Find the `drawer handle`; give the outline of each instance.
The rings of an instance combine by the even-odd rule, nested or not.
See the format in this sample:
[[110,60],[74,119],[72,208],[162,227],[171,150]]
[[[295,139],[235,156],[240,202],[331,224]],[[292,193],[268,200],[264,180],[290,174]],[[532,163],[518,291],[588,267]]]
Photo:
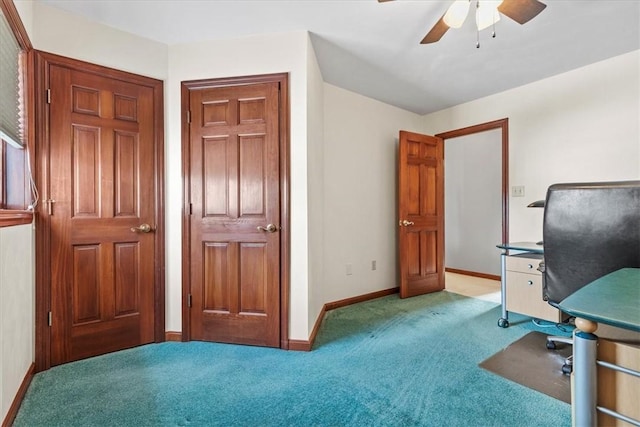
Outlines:
[[533,265],[532,264],[528,264],[527,266],[529,269],[533,269]]
[[528,280],[527,283],[529,285],[533,285],[533,281],[532,280]]

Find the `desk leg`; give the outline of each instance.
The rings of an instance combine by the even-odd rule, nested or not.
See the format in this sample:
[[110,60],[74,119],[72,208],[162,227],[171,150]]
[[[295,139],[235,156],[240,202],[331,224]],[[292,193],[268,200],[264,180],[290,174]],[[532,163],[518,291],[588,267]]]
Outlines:
[[576,427],[583,427],[596,426],[597,422],[597,414],[596,410],[597,398],[597,368],[596,364],[597,336],[577,329],[574,331],[573,356],[573,380],[574,392],[572,393],[574,400],[572,407],[572,424]]
[[506,307],[506,260],[507,252],[508,251],[504,250],[501,255],[501,317],[498,321],[498,326],[506,329],[509,325],[508,318],[508,313]]

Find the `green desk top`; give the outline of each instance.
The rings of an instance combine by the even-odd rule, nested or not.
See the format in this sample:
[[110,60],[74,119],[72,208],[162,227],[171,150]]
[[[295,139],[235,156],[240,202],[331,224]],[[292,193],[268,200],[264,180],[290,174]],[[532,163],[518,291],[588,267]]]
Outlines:
[[516,250],[529,252],[536,253],[544,253],[544,249],[542,245],[538,245],[537,243],[533,242],[508,242],[510,243],[496,245],[497,248],[508,250]]
[[561,310],[573,316],[618,327],[640,332],[640,268],[623,268],[597,279],[564,299],[558,306]]

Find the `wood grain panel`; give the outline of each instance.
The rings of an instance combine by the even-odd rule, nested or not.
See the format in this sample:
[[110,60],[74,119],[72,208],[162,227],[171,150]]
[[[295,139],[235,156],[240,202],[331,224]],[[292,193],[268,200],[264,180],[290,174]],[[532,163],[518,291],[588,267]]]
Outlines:
[[238,99],[238,116],[239,124],[248,124],[265,123],[266,111],[266,102],[265,98],[257,98],[253,99]]
[[267,256],[266,243],[241,243],[240,246],[240,306],[239,311],[243,314],[266,314],[267,294],[267,273],[266,268]]
[[76,86],[72,86],[72,111],[76,113],[96,116],[100,116],[100,94],[99,90],[95,89]]
[[421,144],[421,156],[419,156],[423,159],[436,159],[438,154],[437,147],[437,145],[433,144]]
[[438,272],[437,253],[437,231],[425,231],[421,233],[421,238],[424,249],[422,252],[423,275],[434,274]]
[[240,200],[239,217],[254,215],[264,216],[266,211],[265,190],[265,160],[266,156],[265,135],[253,135],[251,136],[241,136],[239,141],[240,151],[239,162],[240,160],[239,171]]
[[101,320],[100,308],[100,269],[99,265],[100,249],[99,245],[78,245],[73,247],[73,299],[72,303],[73,323],[75,325]]
[[420,208],[421,204],[420,202],[421,174],[420,165],[410,164],[407,167],[408,180],[406,184],[406,205],[407,215],[420,215]]
[[136,242],[118,243],[114,244],[115,256],[115,317],[132,314],[138,312],[139,302],[139,244]]
[[218,216],[229,216],[228,205],[229,207],[229,181],[227,173],[228,167],[228,153],[229,141],[228,137],[221,137],[217,138],[203,138],[202,143],[203,163],[202,161],[203,170],[202,174],[203,180],[203,189],[204,211],[203,213],[205,217]]
[[407,148],[407,155],[408,159],[419,158],[420,154],[420,143],[419,143],[408,141]]
[[407,248],[408,272],[408,276],[419,276],[421,272],[421,255],[420,232],[407,232],[406,239]]
[[131,121],[136,122],[138,117],[137,99],[135,98],[122,95],[118,94],[114,94],[114,112],[113,117],[119,120]]
[[202,126],[213,126],[228,125],[232,124],[230,118],[230,100],[219,100],[218,101],[208,102],[202,102]]
[[429,191],[429,189],[435,188],[437,184],[437,173],[435,165],[434,166],[428,165],[424,165],[421,169],[421,179],[425,181],[421,188],[422,189],[420,198],[421,202],[421,211],[422,215],[436,215],[438,207],[437,200],[437,195],[435,191]]
[[229,243],[216,243],[209,242],[204,243],[203,270],[203,309],[206,311],[212,311],[228,313],[231,311],[230,290],[231,282],[229,261],[230,251],[230,247]]
[[99,217],[100,167],[99,163],[100,155],[100,129],[95,127],[77,126],[73,126],[73,175],[74,191],[73,195],[74,205],[74,209],[73,216],[80,216]]
[[[597,366],[597,405],[613,410],[633,419],[640,420],[640,377],[634,376],[613,370],[603,366]],[[599,337],[597,354],[599,360],[615,364],[640,373],[640,333],[633,331],[620,329],[600,324],[599,328],[596,333]],[[621,427],[631,425],[621,420],[618,420],[602,412],[598,412],[597,421],[599,426]]]
[[115,216],[122,217],[138,217],[138,192],[139,172],[138,167],[139,161],[138,157],[139,147],[138,135],[117,131],[115,133],[115,175]]
[[115,154],[115,216],[126,217],[132,216],[136,218],[139,214],[138,197],[139,173],[139,143],[138,134],[119,131],[116,131],[114,136]]

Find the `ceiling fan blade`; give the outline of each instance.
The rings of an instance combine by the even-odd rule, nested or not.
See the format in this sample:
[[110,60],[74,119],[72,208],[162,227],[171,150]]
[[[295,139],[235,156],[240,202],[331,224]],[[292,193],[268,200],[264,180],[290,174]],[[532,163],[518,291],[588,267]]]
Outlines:
[[426,35],[420,43],[423,44],[428,44],[433,43],[439,41],[444,34],[448,31],[449,27],[444,21],[443,16]]
[[512,19],[520,24],[524,24],[535,17],[546,8],[546,5],[537,0],[504,0],[502,4],[498,8],[499,12]]

